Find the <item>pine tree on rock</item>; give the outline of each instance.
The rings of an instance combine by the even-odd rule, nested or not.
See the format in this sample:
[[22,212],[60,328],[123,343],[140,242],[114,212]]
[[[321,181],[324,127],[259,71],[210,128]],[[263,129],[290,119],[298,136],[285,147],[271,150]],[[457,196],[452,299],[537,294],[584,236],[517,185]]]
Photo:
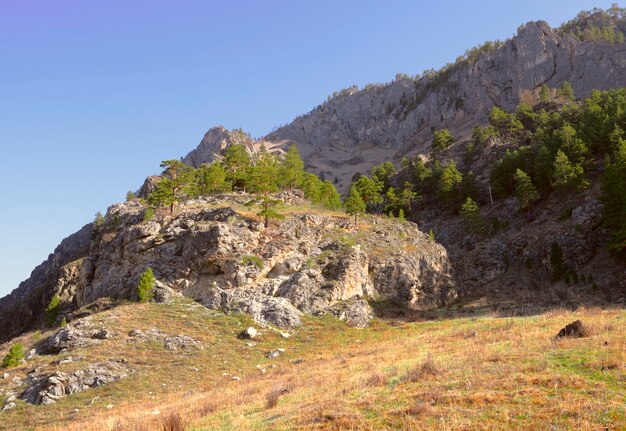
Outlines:
[[244,144],[235,144],[228,147],[225,151],[223,161],[223,165],[227,175],[227,181],[231,182],[234,190],[241,190],[245,192],[252,167],[252,161]]
[[351,185],[349,192],[344,201],[344,206],[347,214],[354,215],[354,223],[356,227],[357,221],[358,214],[364,214],[366,209],[366,205],[355,185]]
[[515,195],[519,202],[521,208],[527,210],[530,214],[530,204],[535,201],[539,199],[540,197],[533,184],[531,179],[525,172],[518,168],[514,176],[515,188]]
[[185,165],[181,162],[177,160],[166,160],[160,164],[164,169],[161,180],[157,183],[155,188],[148,198],[149,203],[152,205],[169,207],[170,211],[170,215],[174,215],[175,204],[188,197],[193,197],[197,193],[194,169]]
[[566,154],[561,150],[557,150],[553,164],[553,184],[555,188],[560,189],[574,188],[579,191],[589,185],[588,181],[584,178],[584,169],[578,164],[572,164]]
[[463,222],[464,227],[467,233],[472,233],[479,234],[484,231],[484,224],[480,214],[480,210],[478,204],[469,197],[467,197],[466,201],[461,207],[460,212],[461,218]]

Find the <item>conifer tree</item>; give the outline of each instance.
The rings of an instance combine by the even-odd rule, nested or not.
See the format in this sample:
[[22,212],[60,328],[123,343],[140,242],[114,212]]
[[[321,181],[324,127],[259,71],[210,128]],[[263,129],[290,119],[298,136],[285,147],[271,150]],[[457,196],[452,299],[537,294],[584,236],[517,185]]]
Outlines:
[[354,183],[350,188],[349,192],[347,196],[344,201],[344,205],[347,214],[354,215],[354,223],[356,227],[357,221],[358,214],[362,214],[365,213],[366,205],[361,196]]
[[520,204],[520,208],[528,210],[531,203],[539,199],[540,197],[533,184],[531,179],[525,172],[518,168],[514,176],[515,186],[515,194]]
[[574,92],[573,88],[570,83],[566,79],[561,85],[558,90],[558,95],[564,100],[569,101],[573,101],[575,98]]
[[185,165],[181,162],[177,160],[167,160],[162,162],[160,166],[164,168],[161,179],[157,183],[154,190],[148,197],[148,201],[152,205],[169,207],[170,211],[170,215],[174,215],[175,204],[188,197],[194,196],[196,192],[195,170]]
[[612,250],[621,253],[626,251],[626,142],[622,141],[611,162],[608,158],[605,162],[605,171],[601,179],[601,186],[602,194],[601,198],[603,205],[603,220],[604,224],[611,235],[611,239],[609,245]]
[[154,289],[156,285],[156,279],[153,272],[152,267],[148,267],[141,275],[139,280],[139,284],[137,288],[137,293],[139,302],[147,302],[153,299],[154,293]]
[[433,154],[437,154],[444,149],[449,147],[455,141],[453,136],[451,132],[447,129],[441,129],[435,131],[433,135],[432,146],[432,150]]
[[551,186],[552,164],[553,164],[552,157],[547,147],[541,146],[535,157],[534,164],[534,180],[537,188],[543,192],[548,192]]
[[458,170],[454,161],[452,159],[443,169],[438,184],[437,193],[439,197],[447,206],[452,207],[458,202],[460,191],[460,189],[463,178],[462,174]]
[[244,144],[233,144],[226,149],[224,154],[223,165],[227,175],[226,179],[231,182],[234,190],[241,190],[245,192],[249,178],[252,165],[253,164]]
[[216,161],[208,165],[204,164],[198,168],[197,178],[199,194],[204,196],[229,190],[231,186],[226,179],[226,172],[221,163]]
[[460,213],[463,223],[465,229],[467,233],[472,233],[479,234],[484,231],[484,225],[483,221],[481,217],[479,208],[476,202],[469,197],[468,196],[466,200],[461,207]]
[[320,202],[324,207],[332,210],[336,210],[341,208],[341,198],[339,194],[333,184],[330,181],[326,180],[321,183],[320,188]]
[[312,203],[317,204],[321,204],[321,181],[315,174],[309,173],[305,173],[302,186],[305,198],[309,199]]
[[361,175],[357,180],[353,185],[354,185],[362,199],[367,206],[379,204],[383,201],[381,193],[383,185],[376,177],[371,179],[364,175]]
[[305,176],[304,163],[300,157],[299,151],[295,145],[292,145],[285,154],[285,157],[280,168],[280,180],[281,186],[290,189],[301,187]]
[[588,181],[584,178],[584,171],[581,165],[576,164],[572,164],[566,154],[562,150],[558,150],[553,163],[553,184],[555,188],[560,189],[574,188],[577,190],[581,190],[589,185]]

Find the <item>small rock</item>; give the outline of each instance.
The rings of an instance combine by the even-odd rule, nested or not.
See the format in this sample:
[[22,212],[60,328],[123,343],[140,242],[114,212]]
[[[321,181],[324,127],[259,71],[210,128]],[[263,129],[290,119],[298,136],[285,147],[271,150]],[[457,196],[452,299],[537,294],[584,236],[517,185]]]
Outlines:
[[31,360],[37,353],[36,349],[30,349],[25,356],[26,361],[27,360]]
[[106,406],[106,409],[110,409],[109,410],[113,408],[114,406],[111,404],[110,404]]
[[302,359],[297,359],[293,361],[293,364],[297,364],[296,365],[304,362],[304,360]]
[[237,381],[241,380],[241,378],[237,376],[233,376],[231,379],[231,380],[236,381]]
[[13,383],[18,385],[22,383],[22,379],[20,377],[16,376],[11,380],[12,382]]
[[8,373],[3,373],[2,379],[3,378],[5,380],[9,378],[10,376],[10,374]]
[[291,337],[291,334],[286,332],[281,332],[280,334],[282,338],[283,338],[287,339]]
[[277,350],[276,350],[268,353],[267,358],[272,359],[279,357],[281,352],[280,352]]
[[250,342],[249,342],[245,344],[249,347],[253,347],[256,346],[256,343]]
[[238,338],[243,339],[251,339],[255,338],[258,333],[258,331],[253,327],[248,327],[248,328],[241,332],[238,336]]
[[9,402],[5,404],[2,410],[5,411],[7,411],[16,407],[17,406],[15,402]]
[[589,331],[579,319],[575,321],[570,323],[560,330],[558,334],[556,335],[556,339],[565,337],[574,338],[580,338],[590,336]]

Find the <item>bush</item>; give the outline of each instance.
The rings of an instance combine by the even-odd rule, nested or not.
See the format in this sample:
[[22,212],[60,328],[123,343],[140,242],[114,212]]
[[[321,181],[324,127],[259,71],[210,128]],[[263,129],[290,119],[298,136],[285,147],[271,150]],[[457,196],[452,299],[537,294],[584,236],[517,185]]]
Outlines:
[[48,326],[54,325],[59,315],[60,311],[60,298],[58,294],[55,294],[52,298],[45,310],[45,321]]
[[150,220],[154,217],[155,213],[153,208],[152,207],[148,207],[144,212],[142,220],[144,222],[146,222]]
[[263,263],[262,261],[259,257],[252,255],[245,255],[247,256],[243,256],[241,261],[241,265],[247,266],[251,264],[255,265],[260,271],[263,267]]
[[11,368],[19,365],[25,357],[25,351],[24,347],[21,343],[17,343],[12,345],[9,351],[3,360],[2,365],[3,368]]
[[148,302],[153,298],[154,294],[154,290],[156,283],[156,279],[150,266],[141,274],[137,290],[138,298],[139,302]]

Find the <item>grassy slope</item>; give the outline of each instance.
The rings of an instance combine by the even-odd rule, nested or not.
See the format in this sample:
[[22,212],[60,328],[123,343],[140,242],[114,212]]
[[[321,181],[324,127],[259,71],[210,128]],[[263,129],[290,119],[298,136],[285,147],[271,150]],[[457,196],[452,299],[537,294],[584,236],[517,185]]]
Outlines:
[[[265,329],[252,347],[235,335],[251,322],[244,316],[223,316],[183,299],[172,305],[127,304],[95,316],[94,320],[103,320],[120,335],[114,339],[63,355],[84,356],[84,361],[53,368],[49,363],[59,357],[40,357],[10,372],[22,376],[37,365],[49,369],[75,369],[101,358],[126,357],[136,371],[125,380],[67,397],[51,406],[31,406],[20,402],[18,408],[0,414],[0,429],[45,429],[66,430],[157,429],[163,417],[174,410],[188,422],[187,430],[306,429],[324,430],[445,429],[591,429],[626,429],[626,311],[602,311],[598,309],[553,312],[535,317],[503,318],[484,316],[421,322],[378,320],[365,330],[349,328],[331,317],[308,318],[292,338],[282,339],[278,333]],[[169,333],[190,335],[203,342],[205,349],[186,353],[166,351],[160,343],[130,344],[125,334],[132,329],[153,327]],[[564,325],[578,317],[593,329],[590,338],[552,341],[552,336]],[[267,394],[273,391],[284,392],[273,409],[267,406]],[[278,359],[266,359],[267,352],[280,347],[287,349]],[[28,346],[45,334],[31,333],[20,338]],[[0,352],[3,356],[10,346],[2,345]],[[0,379],[0,389],[10,383]],[[259,365],[267,371],[263,373],[255,366]]]

